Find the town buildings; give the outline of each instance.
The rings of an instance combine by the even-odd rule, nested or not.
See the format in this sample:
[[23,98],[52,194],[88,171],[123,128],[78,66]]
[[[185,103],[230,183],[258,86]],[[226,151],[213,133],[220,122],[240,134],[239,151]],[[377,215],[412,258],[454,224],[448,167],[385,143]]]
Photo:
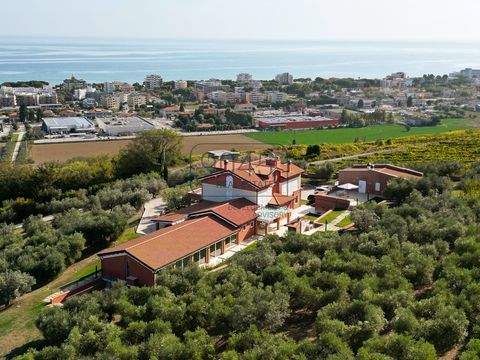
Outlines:
[[115,92],[115,84],[112,82],[104,82],[103,87],[103,91],[110,94]]
[[257,118],[255,119],[257,123],[259,128],[264,129],[282,129],[286,130],[303,129],[308,129],[323,128],[336,127],[341,123],[338,119],[327,118],[320,116],[310,116],[304,115],[294,114],[292,115],[286,115],[265,117]]
[[236,78],[238,83],[247,83],[253,80],[253,78],[251,74],[245,73],[239,73]]
[[145,131],[151,130],[155,128],[151,123],[139,117],[132,116],[130,117],[99,118],[96,121],[100,130],[102,134],[110,136],[122,136],[133,135]]
[[235,103],[237,98],[236,94],[231,92],[219,91],[213,91],[207,95],[207,98],[211,101],[218,104]]
[[42,124],[42,130],[49,134],[66,134],[74,132],[79,133],[95,132],[96,130],[94,125],[87,119],[83,117],[58,117],[56,118],[44,118]]
[[123,102],[123,100],[118,94],[102,93],[100,96],[100,103],[103,108],[113,110],[119,110],[120,106]]
[[291,74],[287,73],[284,73],[276,75],[275,80],[277,82],[281,85],[289,85],[293,84],[293,77]]
[[0,89],[0,107],[30,106],[36,106],[50,104],[58,104],[58,99],[57,94],[53,88],[49,86],[44,86],[40,88],[32,87],[12,87],[2,86]]
[[77,89],[82,89],[87,87],[87,83],[85,80],[81,79],[76,79],[72,74],[71,78],[67,79],[64,80],[61,86],[65,91],[71,92]]
[[266,95],[267,101],[273,104],[277,104],[286,102],[288,99],[288,95],[285,93],[277,91],[268,91],[270,92],[266,92]]
[[134,92],[127,95],[127,102],[128,106],[134,109],[137,107],[139,107],[145,105],[147,101],[147,97],[144,94],[140,93]]
[[413,85],[413,79],[407,77],[407,75],[403,72],[397,72],[387,76],[383,79],[381,81],[381,86],[385,88],[404,88],[409,87]]
[[177,80],[179,81],[175,81],[174,88],[176,90],[183,90],[188,88],[188,82],[184,80]]
[[102,264],[102,275],[105,280],[110,281],[121,279],[132,285],[153,285],[158,271],[171,267],[183,267],[191,263],[202,265],[208,265],[231,248],[235,247],[257,234],[264,235],[277,229],[290,221],[291,212],[300,205],[301,181],[302,169],[292,163],[282,163],[275,157],[246,163],[230,162],[226,160],[218,160],[214,166],[214,172],[201,179],[201,201],[189,207],[153,219],[159,230],[153,233],[99,253]]
[[16,100],[16,96],[12,94],[0,94],[0,108],[7,107],[14,107],[17,105]]
[[477,69],[467,68],[462,70],[458,73],[462,76],[468,79],[475,79],[480,78],[480,69]]
[[162,86],[163,80],[161,76],[160,75],[152,74],[146,76],[144,82],[145,87],[149,90],[154,90],[159,88]]

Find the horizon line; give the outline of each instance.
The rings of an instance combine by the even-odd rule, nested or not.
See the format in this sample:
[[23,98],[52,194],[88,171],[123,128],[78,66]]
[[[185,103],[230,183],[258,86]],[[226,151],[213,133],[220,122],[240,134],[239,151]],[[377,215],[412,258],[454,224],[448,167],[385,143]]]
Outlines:
[[157,37],[105,36],[81,35],[36,35],[0,34],[0,39],[4,40],[13,39],[27,39],[46,40],[50,39],[81,40],[109,40],[120,41],[124,40],[133,41],[137,40],[144,41],[221,41],[239,41],[266,42],[270,41],[275,42],[290,42],[294,41],[309,42],[355,42],[359,43],[366,42],[399,42],[422,43],[428,42],[437,43],[480,43],[480,38],[471,39],[465,38],[460,39],[458,38],[418,38],[414,39],[406,38],[358,38],[336,37],[314,38],[255,38],[233,37]]

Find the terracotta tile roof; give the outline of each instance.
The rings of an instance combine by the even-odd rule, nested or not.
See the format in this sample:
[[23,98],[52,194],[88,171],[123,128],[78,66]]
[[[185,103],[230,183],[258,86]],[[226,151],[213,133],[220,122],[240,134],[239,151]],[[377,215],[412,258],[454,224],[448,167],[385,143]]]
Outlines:
[[240,226],[250,221],[254,220],[257,216],[255,212],[259,206],[244,198],[241,198],[219,203],[205,200],[197,204],[185,208],[173,213],[162,215],[152,219],[152,221],[167,222],[174,222],[184,220],[190,217],[208,214],[216,215],[226,220],[236,226]]
[[169,213],[152,218],[152,221],[165,222],[175,222],[187,218],[189,214],[199,211],[209,209],[218,205],[218,203],[213,202],[204,200],[198,203],[179,210],[175,212]]
[[218,204],[214,207],[205,211],[197,211],[191,215],[206,213],[210,212],[217,215],[231,223],[236,226],[240,226],[257,218],[256,210],[260,207],[255,204],[244,198],[241,198]]
[[355,165],[351,167],[342,170],[339,172],[357,172],[372,171],[389,175],[393,177],[403,178],[408,179],[418,179],[423,177],[423,173],[410,169],[388,164],[374,164],[372,168],[369,168],[369,165]]
[[378,168],[380,169],[375,169],[374,171],[383,173],[391,176],[408,179],[417,179],[422,177],[421,175],[413,174],[409,172],[399,170],[395,169],[385,168]]
[[298,176],[305,172],[304,171],[304,170],[298,166],[292,163],[290,165],[290,171],[288,171],[288,164],[280,163],[276,166],[281,172],[281,176],[286,179],[289,178]]
[[[226,165],[226,170],[231,172],[250,182],[258,187],[263,187],[258,185],[259,184],[271,185],[272,183],[271,175],[277,170],[280,171],[281,178],[287,179],[301,175],[305,171],[294,164],[290,164],[290,170],[288,170],[289,164],[279,162],[274,166],[267,165],[265,160],[256,160],[249,163],[229,162]],[[222,170],[225,171],[225,163],[221,160],[215,161],[214,168],[215,168],[221,171],[214,174],[221,173]],[[265,177],[269,177],[266,180]]]
[[202,178],[204,179],[219,175],[227,171],[242,179],[246,181],[258,189],[262,189],[267,187],[271,185],[272,181],[269,179],[263,179],[257,175],[253,169],[246,168],[243,166],[240,168],[233,168],[233,166],[229,165],[226,170],[222,168],[222,169],[218,171],[204,177]]
[[272,199],[270,200],[269,205],[278,206],[282,206],[286,205],[295,199],[293,196],[289,196],[276,193],[273,193],[272,195]]
[[127,242],[118,246],[102,251],[97,255],[100,257],[110,255],[125,253],[137,259],[152,269],[157,270],[199,250],[219,241],[235,233],[235,229],[219,219],[212,216],[205,216],[199,218],[188,220],[179,224],[159,230],[153,233]]

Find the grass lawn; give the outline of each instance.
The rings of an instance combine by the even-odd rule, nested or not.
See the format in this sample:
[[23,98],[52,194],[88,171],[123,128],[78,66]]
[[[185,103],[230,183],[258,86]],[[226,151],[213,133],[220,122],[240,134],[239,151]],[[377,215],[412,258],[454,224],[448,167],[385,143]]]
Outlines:
[[444,119],[440,125],[433,127],[412,127],[409,132],[402,125],[378,125],[361,128],[345,128],[318,130],[292,131],[274,131],[250,133],[245,135],[255,140],[274,145],[290,145],[294,139],[297,144],[318,144],[325,143],[336,144],[351,143],[358,139],[362,141],[373,141],[381,139],[392,139],[402,137],[443,133],[456,130],[468,129],[473,127],[471,119],[451,119]]
[[[74,281],[93,273],[101,268],[101,263],[99,259],[95,259],[84,266],[79,268],[74,274],[72,281]],[[130,240],[137,238],[140,235],[135,232],[137,225],[136,223],[135,225],[128,228],[123,231],[123,232],[118,238],[111,246],[115,246]]]
[[136,223],[135,225],[128,228],[124,230],[124,231],[118,238],[113,245],[114,246],[118,245],[125,242],[136,238],[140,236],[140,235],[136,233],[136,229],[138,224]]
[[308,220],[313,222],[314,221],[318,219],[319,217],[319,216],[314,214],[308,213],[310,214],[305,215],[302,219]]
[[327,223],[331,223],[334,220],[344,212],[344,210],[334,210],[319,218],[318,222],[323,224]]
[[[96,267],[100,270],[100,262],[95,254],[76,263],[67,269],[51,282],[23,296],[15,302],[11,306],[0,313],[0,358],[2,358],[14,349],[27,343],[39,340],[41,336],[35,325],[35,320],[44,306],[42,300],[46,297],[57,291],[61,286],[81,278],[94,272]],[[135,222],[123,232],[112,246],[116,245],[135,238],[139,236],[135,231],[137,223]]]
[[351,216],[349,215],[348,215],[336,225],[337,227],[342,228],[347,226],[351,224],[352,224]]

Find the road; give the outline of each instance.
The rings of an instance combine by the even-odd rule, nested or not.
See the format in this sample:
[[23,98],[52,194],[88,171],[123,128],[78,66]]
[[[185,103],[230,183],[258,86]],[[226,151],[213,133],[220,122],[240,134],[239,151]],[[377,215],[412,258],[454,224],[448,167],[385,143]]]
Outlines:
[[20,131],[19,133],[18,131],[18,136],[13,153],[12,154],[12,158],[11,162],[14,163],[15,163],[16,159],[17,159],[21,144],[23,138],[25,134],[25,131]]
[[379,154],[387,154],[401,151],[404,148],[397,148],[393,149],[379,150],[377,151],[367,152],[359,154],[351,155],[335,158],[316,161],[310,163],[310,164],[317,165],[323,164],[329,162],[337,162],[345,160],[360,158]]

